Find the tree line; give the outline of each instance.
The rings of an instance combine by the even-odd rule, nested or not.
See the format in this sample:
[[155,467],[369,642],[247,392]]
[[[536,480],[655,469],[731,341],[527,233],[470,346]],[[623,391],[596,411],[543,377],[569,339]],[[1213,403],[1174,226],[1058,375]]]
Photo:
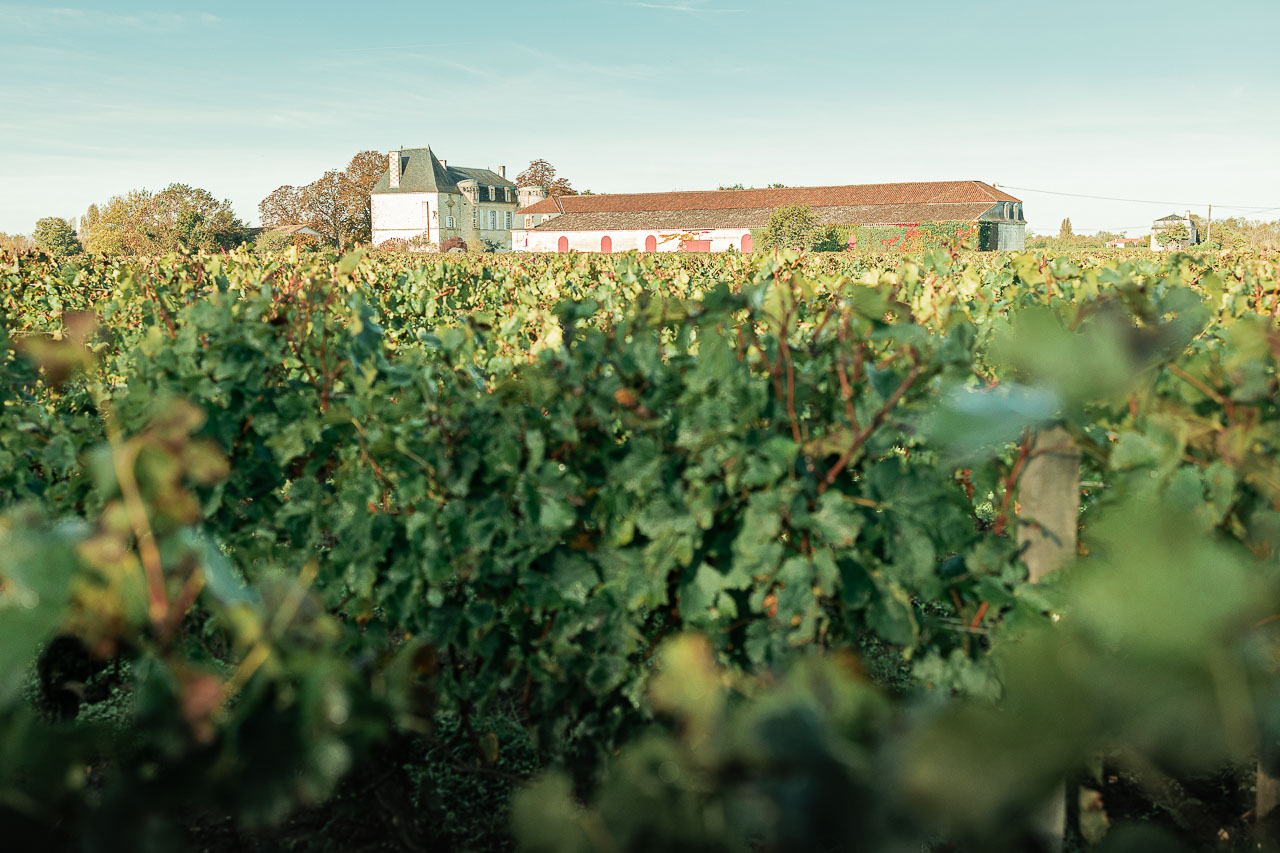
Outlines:
[[[386,154],[369,149],[355,154],[344,169],[330,169],[307,185],[281,185],[258,204],[261,228],[252,228],[236,215],[229,199],[218,200],[209,190],[175,182],[157,193],[137,188],[100,204],[92,203],[78,222],[60,217],[40,218],[30,236],[0,234],[0,247],[20,252],[37,249],[58,258],[83,253],[109,255],[159,255],[182,247],[203,251],[223,251],[256,239],[259,248],[278,249],[293,242],[305,246],[322,241],[342,250],[372,241],[371,192],[386,169]],[[544,186],[553,197],[580,194],[546,159],[536,159],[515,179],[519,186]],[[321,237],[285,237],[279,230],[291,226],[305,226]]]

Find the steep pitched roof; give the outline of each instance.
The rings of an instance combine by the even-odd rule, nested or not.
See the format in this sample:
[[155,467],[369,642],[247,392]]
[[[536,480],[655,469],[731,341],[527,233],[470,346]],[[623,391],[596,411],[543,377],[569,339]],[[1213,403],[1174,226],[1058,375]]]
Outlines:
[[979,180],[741,190],[687,191],[655,193],[566,196],[545,199],[516,213],[560,213],[559,205],[563,207],[563,213],[627,213],[645,211],[670,211],[772,209],[793,204],[806,204],[813,208],[900,205],[987,203],[987,210],[997,202],[1017,202],[1021,200]]
[[509,187],[515,188],[516,184],[488,169],[442,165],[429,146],[425,148],[405,149],[400,150],[401,164],[401,175],[399,188],[391,188],[389,170],[383,174],[371,192],[375,193],[460,192],[457,185],[461,181],[470,179],[482,186]]
[[[549,219],[531,230],[550,231],[644,230],[665,231],[679,230],[686,231],[720,228],[761,228],[767,226],[773,207],[703,210],[679,210],[571,212]],[[993,207],[993,202],[970,202],[964,203],[930,204],[840,205],[814,208],[815,215],[822,224],[856,225],[882,225],[932,222],[977,220]]]

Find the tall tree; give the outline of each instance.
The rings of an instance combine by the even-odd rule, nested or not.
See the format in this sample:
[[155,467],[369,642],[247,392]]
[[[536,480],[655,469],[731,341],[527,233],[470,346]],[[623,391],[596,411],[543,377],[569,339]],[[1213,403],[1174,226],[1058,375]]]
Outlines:
[[151,209],[151,221],[154,232],[166,251],[180,244],[192,249],[210,251],[232,248],[246,239],[247,229],[235,215],[228,200],[219,201],[207,190],[176,182],[155,195]]
[[232,248],[247,238],[247,228],[234,213],[229,200],[218,200],[208,190],[175,182],[156,194],[143,190],[134,190],[124,195],[113,197],[103,206],[92,205],[83,219],[89,227],[86,240],[89,251],[99,254],[157,254],[172,251],[180,246],[206,251],[214,251]]
[[367,150],[356,154],[343,172],[344,185],[343,190],[347,205],[350,209],[350,219],[353,229],[350,237],[357,242],[370,242],[372,238],[371,192],[387,168],[387,158],[382,152]]
[[818,226],[817,218],[809,206],[800,203],[779,208],[772,213],[764,230],[759,248],[768,249],[778,248],[811,249],[816,241],[826,236]]
[[70,221],[58,217],[46,217],[38,220],[32,233],[32,238],[37,248],[53,257],[60,257],[81,252],[82,248]]
[[1060,239],[1064,239],[1073,236],[1072,226],[1069,217],[1063,219],[1060,226],[1059,237]]
[[1156,232],[1157,242],[1166,248],[1175,248],[1180,249],[1185,248],[1187,243],[1190,239],[1191,233],[1186,224],[1180,220],[1175,220]]
[[302,189],[289,185],[281,185],[258,204],[260,222],[267,230],[298,224],[305,224],[307,218],[302,201]]
[[549,196],[569,196],[577,194],[566,178],[557,177],[557,169],[544,159],[538,159],[531,162],[528,167],[516,177],[516,182],[519,187],[538,186],[546,188]]
[[322,177],[301,189],[301,202],[307,218],[306,224],[321,234],[341,251],[350,243],[354,227],[352,207],[350,201],[351,194],[344,174],[336,170],[329,170]]
[[281,185],[259,203],[259,214],[262,225],[269,230],[290,225],[306,225],[319,232],[335,245],[344,248],[353,243],[370,241],[372,237],[371,191],[386,170],[386,157],[380,151],[368,150],[357,153],[343,170],[330,170],[315,181],[303,187]]

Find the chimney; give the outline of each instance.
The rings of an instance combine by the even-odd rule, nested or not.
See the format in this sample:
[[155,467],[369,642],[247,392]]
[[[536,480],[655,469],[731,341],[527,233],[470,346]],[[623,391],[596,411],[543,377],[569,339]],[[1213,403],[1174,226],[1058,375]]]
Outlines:
[[439,161],[443,169],[447,169],[447,160],[442,158]]
[[498,167],[498,172],[499,176],[505,179],[506,175],[505,169],[505,165]]
[[389,188],[399,188],[400,184],[401,170],[401,152],[397,150],[389,152]]

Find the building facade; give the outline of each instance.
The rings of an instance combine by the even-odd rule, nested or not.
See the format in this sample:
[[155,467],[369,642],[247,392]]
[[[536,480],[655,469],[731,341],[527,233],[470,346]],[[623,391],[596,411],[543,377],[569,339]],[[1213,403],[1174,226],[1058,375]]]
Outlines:
[[523,205],[536,204],[546,193],[536,188],[520,189],[506,177],[504,166],[496,170],[450,166],[427,147],[390,151],[386,172],[371,192],[372,237],[375,246],[393,238],[437,248],[452,237],[460,238],[473,248],[511,249],[511,235],[517,209]]
[[994,233],[990,248],[1005,250],[1024,249],[1026,224],[1020,200],[977,180],[897,184],[551,197],[518,209],[511,242],[515,251],[544,252],[600,252],[753,251],[753,230],[764,228],[773,212],[781,207],[797,204],[809,205],[820,224],[843,226],[911,226],[926,223],[989,223]]

